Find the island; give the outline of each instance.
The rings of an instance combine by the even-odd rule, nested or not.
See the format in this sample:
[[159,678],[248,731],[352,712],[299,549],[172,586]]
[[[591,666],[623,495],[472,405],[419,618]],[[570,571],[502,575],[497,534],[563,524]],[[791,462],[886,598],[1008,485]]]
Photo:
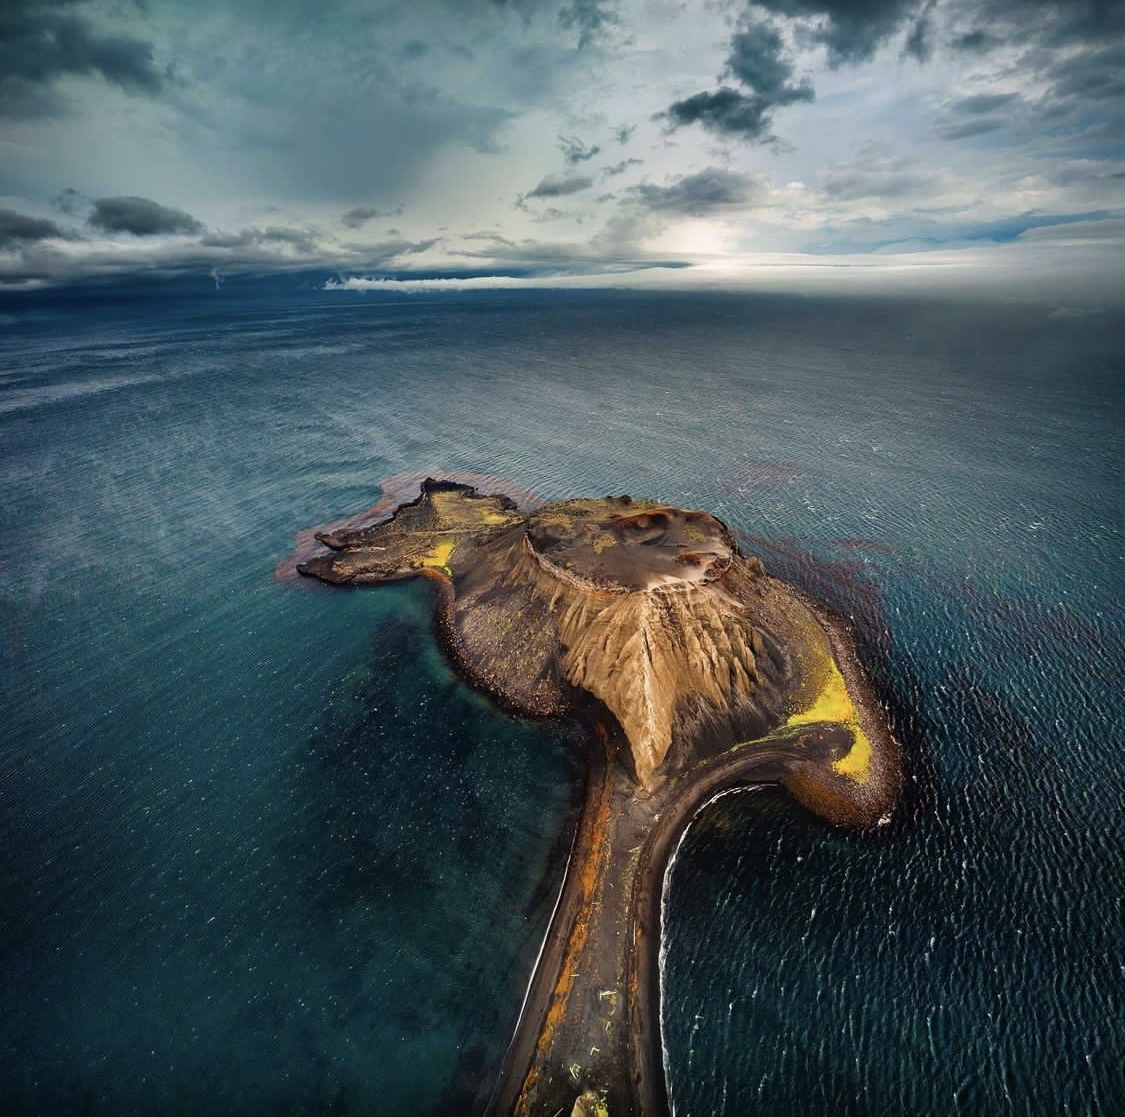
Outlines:
[[801,806],[837,825],[868,827],[886,821],[900,792],[900,751],[859,662],[847,627],[817,602],[767,573],[759,559],[742,554],[729,528],[709,513],[623,496],[568,500],[522,508],[509,496],[456,481],[426,479],[417,496],[380,521],[316,532],[317,548],[296,565],[298,573],[338,585],[359,586],[418,576],[434,581],[439,638],[460,674],[507,712],[530,718],[577,717],[589,726],[590,745],[583,804],[557,903],[487,1110],[489,1117],[666,1117],[669,1110],[660,1037],[659,972],[661,901],[667,866],[687,825],[706,804],[729,789],[764,784],[781,784]]

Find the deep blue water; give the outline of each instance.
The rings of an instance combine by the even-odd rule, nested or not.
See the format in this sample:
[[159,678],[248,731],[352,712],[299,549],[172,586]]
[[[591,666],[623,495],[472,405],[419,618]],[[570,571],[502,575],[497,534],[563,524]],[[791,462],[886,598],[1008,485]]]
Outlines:
[[664,1030],[677,1115],[1112,1114],[1125,1106],[1125,950],[1122,935],[1125,698],[1122,466],[1125,347],[1120,314],[1056,315],[1041,307],[710,294],[544,293],[364,297],[247,287],[167,298],[16,299],[0,310],[0,865],[0,1110],[10,1114],[471,1114],[501,1059],[552,902],[580,782],[579,746],[570,730],[513,723],[464,688],[443,663],[431,633],[426,584],[343,592],[274,580],[296,530],[371,506],[381,478],[419,469],[494,472],[546,498],[625,491],[715,511],[779,572],[803,581],[855,616],[870,666],[908,752],[911,780],[896,821],[873,835],[834,832],[771,791],[723,798],[692,826],[669,879]]

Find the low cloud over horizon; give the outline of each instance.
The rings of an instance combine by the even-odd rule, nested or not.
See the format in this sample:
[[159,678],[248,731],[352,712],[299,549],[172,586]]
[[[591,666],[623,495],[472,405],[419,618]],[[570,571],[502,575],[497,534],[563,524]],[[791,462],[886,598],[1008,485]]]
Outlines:
[[375,281],[457,275],[563,282],[725,282],[784,271],[798,287],[814,272],[851,284],[860,265],[892,277],[908,258],[912,280],[946,286],[952,269],[972,273],[984,284],[1050,287],[1061,279],[1119,298],[1125,177],[1125,0],[767,0],[686,6],[669,0],[415,0],[410,3],[339,0],[312,19],[300,0],[183,6],[166,0],[107,5],[97,0],[9,0],[0,11],[0,287],[16,289],[119,276],[322,268]]

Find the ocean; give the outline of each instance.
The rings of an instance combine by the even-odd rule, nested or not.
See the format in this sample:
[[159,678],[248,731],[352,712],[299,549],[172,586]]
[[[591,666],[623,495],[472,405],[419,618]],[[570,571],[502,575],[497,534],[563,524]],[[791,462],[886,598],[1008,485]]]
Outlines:
[[907,758],[906,795],[891,824],[867,834],[829,828],[771,789],[723,797],[693,822],[667,878],[662,1014],[666,1064],[676,1117],[1110,1115],[1125,1107],[1125,963],[1123,457],[1125,342],[1122,314],[1018,304],[716,292],[327,292],[308,279],[7,296],[0,309],[0,1113],[55,1115],[359,1114],[401,1117],[479,1112],[510,1035],[554,900],[580,796],[583,746],[574,727],[513,721],[463,685],[442,659],[430,624],[431,587],[423,582],[345,591],[274,578],[298,531],[373,506],[382,480],[412,471],[493,473],[545,499],[624,492],[714,511],[770,569],[817,592],[851,620]]

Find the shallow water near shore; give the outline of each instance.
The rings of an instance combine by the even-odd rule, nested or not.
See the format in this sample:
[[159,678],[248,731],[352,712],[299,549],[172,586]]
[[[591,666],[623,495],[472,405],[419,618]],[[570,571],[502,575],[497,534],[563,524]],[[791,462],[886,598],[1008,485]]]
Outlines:
[[506,1046],[555,895],[581,782],[581,746],[571,729],[512,722],[457,682],[435,646],[425,583],[346,592],[273,579],[298,530],[372,506],[380,478],[420,469],[497,473],[545,498],[627,492],[715,512],[766,562],[852,617],[911,764],[906,802],[890,824],[869,835],[832,831],[771,790],[721,798],[688,831],[668,883],[663,1017],[675,1114],[1112,1114],[1125,1103],[1121,919],[1123,761],[1122,319],[1051,314],[1051,308],[741,295],[504,293],[378,298],[249,284],[142,300],[10,301],[0,325],[0,684],[0,1113],[464,1114],[478,1111]]

